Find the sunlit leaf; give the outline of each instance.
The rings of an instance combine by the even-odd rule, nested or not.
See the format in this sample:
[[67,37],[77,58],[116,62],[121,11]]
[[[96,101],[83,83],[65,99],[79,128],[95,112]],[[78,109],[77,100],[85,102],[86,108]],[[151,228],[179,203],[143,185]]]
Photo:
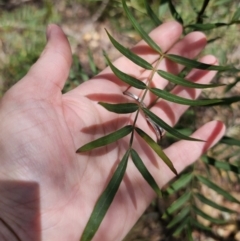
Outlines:
[[230,137],[224,136],[220,141],[220,143],[222,143],[233,146],[240,146],[240,140],[235,139]]
[[233,165],[225,161],[224,162],[222,161],[218,161],[215,159],[211,157],[205,156],[202,157],[203,162],[209,165],[211,165],[215,167],[216,168],[227,171],[231,171],[237,174],[240,174],[240,167]]
[[192,179],[193,177],[192,173],[189,172],[189,173],[182,174],[180,177],[167,188],[166,191],[168,194],[172,194],[183,188],[187,186]]
[[129,154],[129,149],[125,154],[118,166],[107,186],[103,193],[102,193],[95,206],[90,217],[81,237],[81,241],[87,241],[92,240],[92,239],[99,227],[116,194],[122,180],[124,176],[126,170]]
[[190,211],[190,207],[188,206],[185,207],[181,210],[179,214],[177,214],[174,218],[167,226],[167,228],[171,228],[180,222],[181,222],[186,219],[186,216],[189,215]]
[[221,195],[226,199],[232,202],[234,202],[240,204],[240,201],[238,200],[234,197],[228,192],[223,189],[214,183],[212,182],[208,179],[202,176],[198,175],[196,176],[199,181],[208,187],[212,189],[216,192]]
[[195,60],[190,59],[180,56],[172,54],[168,54],[164,56],[174,62],[181,64],[188,67],[193,68],[207,70],[227,71],[237,71],[237,69],[235,67],[229,66],[211,65],[199,62]]
[[186,192],[182,195],[176,200],[172,203],[170,207],[166,209],[164,216],[163,214],[163,219],[166,216],[168,216],[172,214],[185,204],[190,198],[192,195],[190,191],[184,191]]
[[82,152],[89,151],[93,149],[107,145],[116,141],[124,137],[130,133],[132,132],[133,128],[131,125],[128,125],[112,133],[95,140],[86,144],[78,149],[77,152]]
[[146,167],[138,154],[134,149],[131,149],[131,156],[134,163],[137,168],[144,178],[156,193],[159,196],[161,196],[161,191],[156,182],[154,179],[151,174]]
[[111,62],[106,54],[105,53],[105,57],[107,62],[109,66],[113,72],[119,79],[132,86],[139,89],[144,89],[146,88],[146,84],[139,80],[121,71],[114,66]]
[[166,155],[158,144],[149,136],[143,131],[141,129],[137,128],[135,128],[136,131],[146,142],[156,153],[165,163],[172,171],[174,174],[178,175],[176,170],[173,165],[171,161]]
[[237,9],[234,14],[232,18],[231,22],[235,22],[235,21],[239,20],[240,16],[240,8],[237,8]]
[[155,88],[148,89],[157,96],[166,100],[169,101],[180,104],[184,105],[197,106],[208,105],[213,104],[220,103],[223,101],[220,99],[202,99],[196,100],[188,99],[174,95],[170,93],[167,91]]
[[177,21],[183,25],[184,23],[182,18],[178,12],[176,10],[172,2],[172,0],[168,0],[169,6],[170,11],[175,20]]
[[204,196],[200,193],[195,193],[194,196],[198,198],[201,202],[207,205],[219,210],[223,212],[234,213],[236,212],[223,206],[217,204],[216,202],[209,199]]
[[151,70],[152,69],[152,65],[145,60],[134,53],[128,49],[123,46],[119,43],[111,36],[107,30],[106,31],[111,42],[116,49],[126,57],[139,66],[143,67],[142,68]]
[[108,111],[121,114],[124,113],[132,113],[136,111],[139,107],[136,103],[126,103],[116,104],[112,104],[101,102],[99,102],[99,104],[108,110]]
[[132,24],[135,29],[140,35],[149,46],[153,49],[159,53],[161,53],[161,49],[149,36],[142,28],[139,24],[137,20],[134,18],[127,5],[125,0],[122,0],[123,8],[128,18]]
[[225,224],[229,222],[226,220],[214,218],[205,213],[194,205],[193,204],[192,209],[195,213],[195,214],[200,216],[205,219],[211,222],[211,223],[220,224]]
[[146,11],[148,15],[151,19],[153,23],[154,23],[156,27],[162,24],[162,23],[156,15],[150,6],[147,0],[144,0],[145,4]]
[[166,79],[175,84],[192,88],[204,89],[205,88],[213,88],[225,85],[223,84],[202,84],[191,82],[191,81],[175,75],[171,74],[171,73],[160,70],[158,70],[157,73],[162,77]]
[[180,139],[188,140],[193,141],[203,141],[198,139],[197,139],[186,136],[183,134],[177,131],[177,130],[170,126],[165,122],[149,110],[146,108],[142,108],[142,109],[146,115],[150,117],[154,122],[160,126],[165,130],[174,136]]

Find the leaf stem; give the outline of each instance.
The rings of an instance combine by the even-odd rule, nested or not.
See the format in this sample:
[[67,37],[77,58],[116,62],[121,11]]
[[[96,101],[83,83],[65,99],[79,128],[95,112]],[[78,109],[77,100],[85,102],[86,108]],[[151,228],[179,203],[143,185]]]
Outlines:
[[[141,106],[145,106],[144,101],[143,103],[145,96],[146,98],[147,91],[149,91],[149,88],[152,82],[153,77],[154,75],[157,71],[157,69],[160,63],[164,57],[164,55],[161,55],[157,61],[154,67],[151,72],[151,73],[146,84],[147,86],[147,87],[144,91],[142,98],[139,98],[140,102],[139,108],[135,116],[133,123],[133,130],[131,134],[130,141],[130,148],[132,148],[132,146],[134,138],[134,131],[136,124],[138,116],[140,112]],[[127,91],[130,87],[130,86],[125,90]]]

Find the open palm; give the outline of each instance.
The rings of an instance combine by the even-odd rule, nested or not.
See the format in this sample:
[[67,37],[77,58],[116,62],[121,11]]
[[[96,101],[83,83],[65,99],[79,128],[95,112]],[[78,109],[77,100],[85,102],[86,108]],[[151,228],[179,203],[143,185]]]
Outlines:
[[[18,213],[17,204],[14,212],[5,205],[2,217],[21,240],[56,240],[61,241],[70,240],[75,241],[79,239],[98,198],[110,179],[117,165],[128,147],[129,137],[124,138],[116,143],[88,152],[80,154],[75,153],[77,149],[88,142],[119,129],[125,125],[129,125],[135,116],[113,114],[107,111],[97,103],[101,101],[114,103],[132,101],[121,93],[128,87],[117,79],[108,68],[91,80],[84,83],[75,89],[63,95],[61,91],[67,78],[71,62],[71,52],[68,42],[61,29],[55,25],[50,25],[48,29],[48,43],[37,63],[32,67],[27,75],[8,91],[2,99],[0,105],[0,119],[1,131],[0,135],[1,165],[0,179],[11,183],[9,190],[20,190],[13,194],[13,199],[26,204],[24,208],[32,207],[30,212]],[[154,192],[141,176],[133,164],[129,161],[126,174],[114,200],[99,230],[93,240],[122,240],[155,196]],[[180,141],[167,148],[165,152],[173,162],[175,167],[179,172],[192,163],[205,151],[219,140],[224,132],[224,126],[219,122],[214,121],[203,126],[193,134],[194,137],[206,140],[206,142],[198,142]],[[177,22],[170,22],[162,25],[152,32],[151,36],[163,50],[190,58],[195,58],[204,47],[206,42],[204,35],[198,32],[192,33],[180,40],[182,28]],[[136,136],[134,146],[159,185],[164,185],[175,176],[164,163]],[[159,101],[150,109],[169,124],[174,125],[187,107],[165,101]],[[144,81],[149,77],[149,72],[143,70],[122,56],[113,64],[118,68]],[[152,64],[157,60],[158,55],[143,42],[131,49]],[[193,70],[189,75],[189,79],[203,83],[209,83],[214,76],[214,72],[199,70]],[[187,98],[197,98],[200,92],[177,86],[172,92]],[[159,68],[177,74],[183,67],[163,60]],[[140,115],[137,125],[154,138],[156,138],[144,117]],[[158,88],[164,88],[168,82],[156,75],[153,79],[153,85]],[[205,56],[201,61],[212,64],[216,62],[214,56]],[[147,106],[155,100],[149,93],[143,101]],[[129,90],[140,97],[141,92],[135,89]],[[30,188],[32,183],[34,188]]]

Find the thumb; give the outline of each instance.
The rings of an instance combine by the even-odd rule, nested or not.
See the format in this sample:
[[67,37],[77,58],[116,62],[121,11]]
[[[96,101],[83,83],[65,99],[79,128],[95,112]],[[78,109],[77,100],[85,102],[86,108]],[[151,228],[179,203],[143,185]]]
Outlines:
[[40,97],[53,97],[56,93],[61,91],[63,87],[68,76],[71,65],[72,59],[71,49],[67,38],[60,27],[54,24],[50,24],[47,29],[47,44],[40,57],[34,65],[30,69],[26,76],[19,82],[24,85],[25,91],[29,90],[29,92],[35,95],[40,95]]

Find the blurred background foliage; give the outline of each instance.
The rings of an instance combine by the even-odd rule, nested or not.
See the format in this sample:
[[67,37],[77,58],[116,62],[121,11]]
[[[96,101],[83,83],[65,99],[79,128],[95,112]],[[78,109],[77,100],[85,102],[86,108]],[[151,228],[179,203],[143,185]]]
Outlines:
[[[130,47],[140,39],[122,11],[121,0],[0,0],[0,96],[23,76],[39,56],[46,43],[45,30],[47,25],[53,22],[59,24],[67,35],[71,44],[73,55],[73,64],[63,92],[68,91],[95,75],[106,66],[102,53],[103,48],[113,60],[120,55],[111,45],[104,30],[105,27],[123,45]],[[240,192],[239,177],[239,169],[233,173],[223,168],[215,168],[223,165],[217,161],[232,163],[239,168],[240,164],[239,160],[240,154],[239,146],[240,132],[240,106],[238,102],[228,106],[221,107],[217,106],[209,108],[198,107],[190,108],[181,119],[177,127],[181,131],[188,134],[205,122],[215,119],[223,121],[227,126],[226,137],[235,137],[235,142],[229,142],[226,138],[202,158],[202,161],[186,170],[183,176],[191,173],[195,175],[204,173],[216,181],[228,191],[240,199],[236,194]],[[231,223],[226,226],[213,225],[198,219],[199,223],[213,230],[213,232],[199,228],[193,231],[194,239],[186,234],[173,236],[174,230],[165,228],[169,225],[166,217],[161,219],[162,215],[172,202],[177,200],[188,190],[198,190],[205,195],[211,197],[213,201],[218,200],[219,196],[198,183],[193,177],[187,186],[177,192],[169,191],[171,186],[167,187],[164,195],[168,197],[166,201],[157,199],[152,204],[133,229],[126,239],[127,241],[134,240],[205,240],[214,241],[222,240],[229,241],[240,240],[240,218],[235,216]],[[230,23],[240,4],[239,0],[214,0],[208,1],[208,6],[201,16],[203,1],[185,0],[172,1],[183,21],[185,27],[185,34],[193,29],[185,26],[193,24],[197,21],[201,23]],[[220,64],[233,64],[239,68],[240,62],[240,27],[236,24],[204,31],[209,43],[202,55],[211,54],[217,56]],[[238,83],[240,79],[239,73],[234,74],[225,73],[217,75],[213,82],[228,84],[228,87],[220,87],[215,90],[205,90],[202,95],[209,98],[238,95],[240,94],[240,87]],[[135,17],[147,32],[154,28],[154,23],[147,17],[144,0],[127,0],[128,5],[132,8]],[[148,0],[154,12],[162,22],[173,19],[167,0]],[[202,205],[201,209],[210,215],[214,213],[213,209],[207,209],[210,205]],[[176,140],[170,136],[164,140],[163,145],[167,146]],[[234,205],[221,199],[220,202],[222,206]],[[225,219],[232,219],[223,212],[219,217]],[[238,205],[236,209],[240,212]]]

